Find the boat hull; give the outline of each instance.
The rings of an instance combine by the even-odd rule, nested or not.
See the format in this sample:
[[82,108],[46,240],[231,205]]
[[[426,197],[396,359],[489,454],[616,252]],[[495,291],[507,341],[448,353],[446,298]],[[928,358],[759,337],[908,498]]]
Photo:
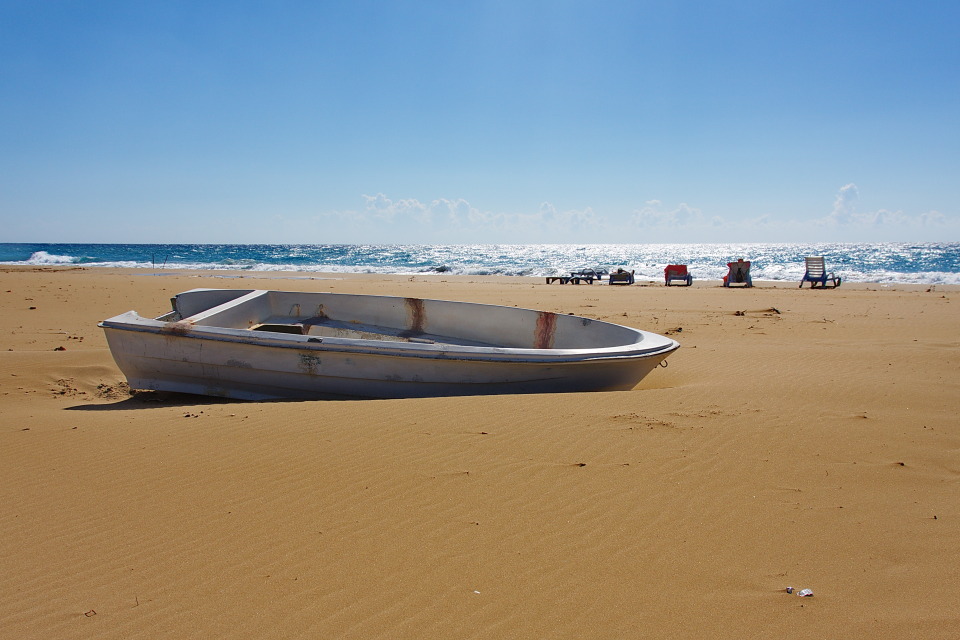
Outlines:
[[[112,354],[132,388],[189,393],[249,400],[334,398],[339,397],[395,398],[464,395],[630,390],[680,345],[666,337],[572,316],[553,317],[551,329],[558,334],[557,317],[574,327],[579,319],[583,331],[592,330],[618,335],[610,326],[638,334],[637,342],[628,349],[615,345],[568,348],[546,348],[535,344],[544,337],[530,336],[531,344],[508,347],[478,345],[479,329],[460,345],[413,337],[412,342],[393,336],[388,340],[344,337],[344,331],[322,326],[319,320],[301,335],[276,333],[246,328],[203,325],[206,309],[180,320],[143,318],[132,312],[101,322]],[[460,324],[490,308],[506,317],[528,318],[533,334],[543,329],[542,312],[447,301],[419,301],[419,316],[396,322],[379,320],[399,335],[418,327],[417,336],[433,336],[424,317],[465,312]],[[303,297],[340,294],[301,294],[296,308],[316,307],[317,299]],[[334,309],[341,300],[324,298],[324,312]],[[229,300],[218,307],[220,316],[234,302],[239,309],[242,301]],[[407,299],[380,297],[404,307],[411,307]],[[356,326],[371,327],[365,318],[350,321]],[[247,325],[264,319],[262,314],[246,321]]]

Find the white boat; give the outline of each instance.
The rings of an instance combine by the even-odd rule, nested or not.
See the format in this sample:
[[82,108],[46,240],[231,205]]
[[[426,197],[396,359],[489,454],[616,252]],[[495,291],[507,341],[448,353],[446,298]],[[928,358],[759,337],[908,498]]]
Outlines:
[[488,394],[630,390],[680,345],[661,335],[583,317],[494,305],[400,297],[262,290],[196,289],[176,295],[171,312],[151,320],[131,311],[101,322],[113,356],[131,388],[179,392],[254,400],[290,398],[367,397],[390,398]]

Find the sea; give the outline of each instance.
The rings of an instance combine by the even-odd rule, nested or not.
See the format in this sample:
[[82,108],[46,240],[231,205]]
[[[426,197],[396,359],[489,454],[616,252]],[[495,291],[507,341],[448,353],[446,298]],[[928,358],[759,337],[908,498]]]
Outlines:
[[638,280],[661,280],[666,264],[686,264],[695,279],[720,280],[727,272],[726,263],[741,258],[752,261],[751,274],[755,280],[799,282],[804,273],[804,256],[825,256],[828,269],[846,281],[888,284],[960,284],[960,242],[942,243],[728,244],[489,244],[465,245],[267,244],[100,244],[0,243],[0,265],[73,265],[141,269],[148,273],[200,270],[344,273],[487,275],[508,276],[538,276],[561,275],[586,267],[633,270]]

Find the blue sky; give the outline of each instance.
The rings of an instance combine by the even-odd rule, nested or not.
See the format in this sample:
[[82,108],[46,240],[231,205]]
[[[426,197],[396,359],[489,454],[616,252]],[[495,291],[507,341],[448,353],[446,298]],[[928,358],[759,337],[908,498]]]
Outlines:
[[777,2],[511,1],[146,2],[0,1],[0,242],[231,242],[366,243],[818,241],[960,241],[960,4],[949,2]]

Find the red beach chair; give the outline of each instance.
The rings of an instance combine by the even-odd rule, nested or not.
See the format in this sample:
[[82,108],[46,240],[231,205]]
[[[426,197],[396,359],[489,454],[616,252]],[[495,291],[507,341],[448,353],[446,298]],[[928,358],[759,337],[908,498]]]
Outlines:
[[752,287],[752,278],[750,274],[750,270],[751,262],[739,259],[735,262],[727,262],[729,270],[727,275],[723,277],[723,287],[729,287],[734,284],[742,284],[746,287]]
[[666,286],[671,286],[674,281],[681,282],[680,286],[688,286],[692,285],[692,275],[688,274],[687,265],[667,265],[664,271],[665,282]]

